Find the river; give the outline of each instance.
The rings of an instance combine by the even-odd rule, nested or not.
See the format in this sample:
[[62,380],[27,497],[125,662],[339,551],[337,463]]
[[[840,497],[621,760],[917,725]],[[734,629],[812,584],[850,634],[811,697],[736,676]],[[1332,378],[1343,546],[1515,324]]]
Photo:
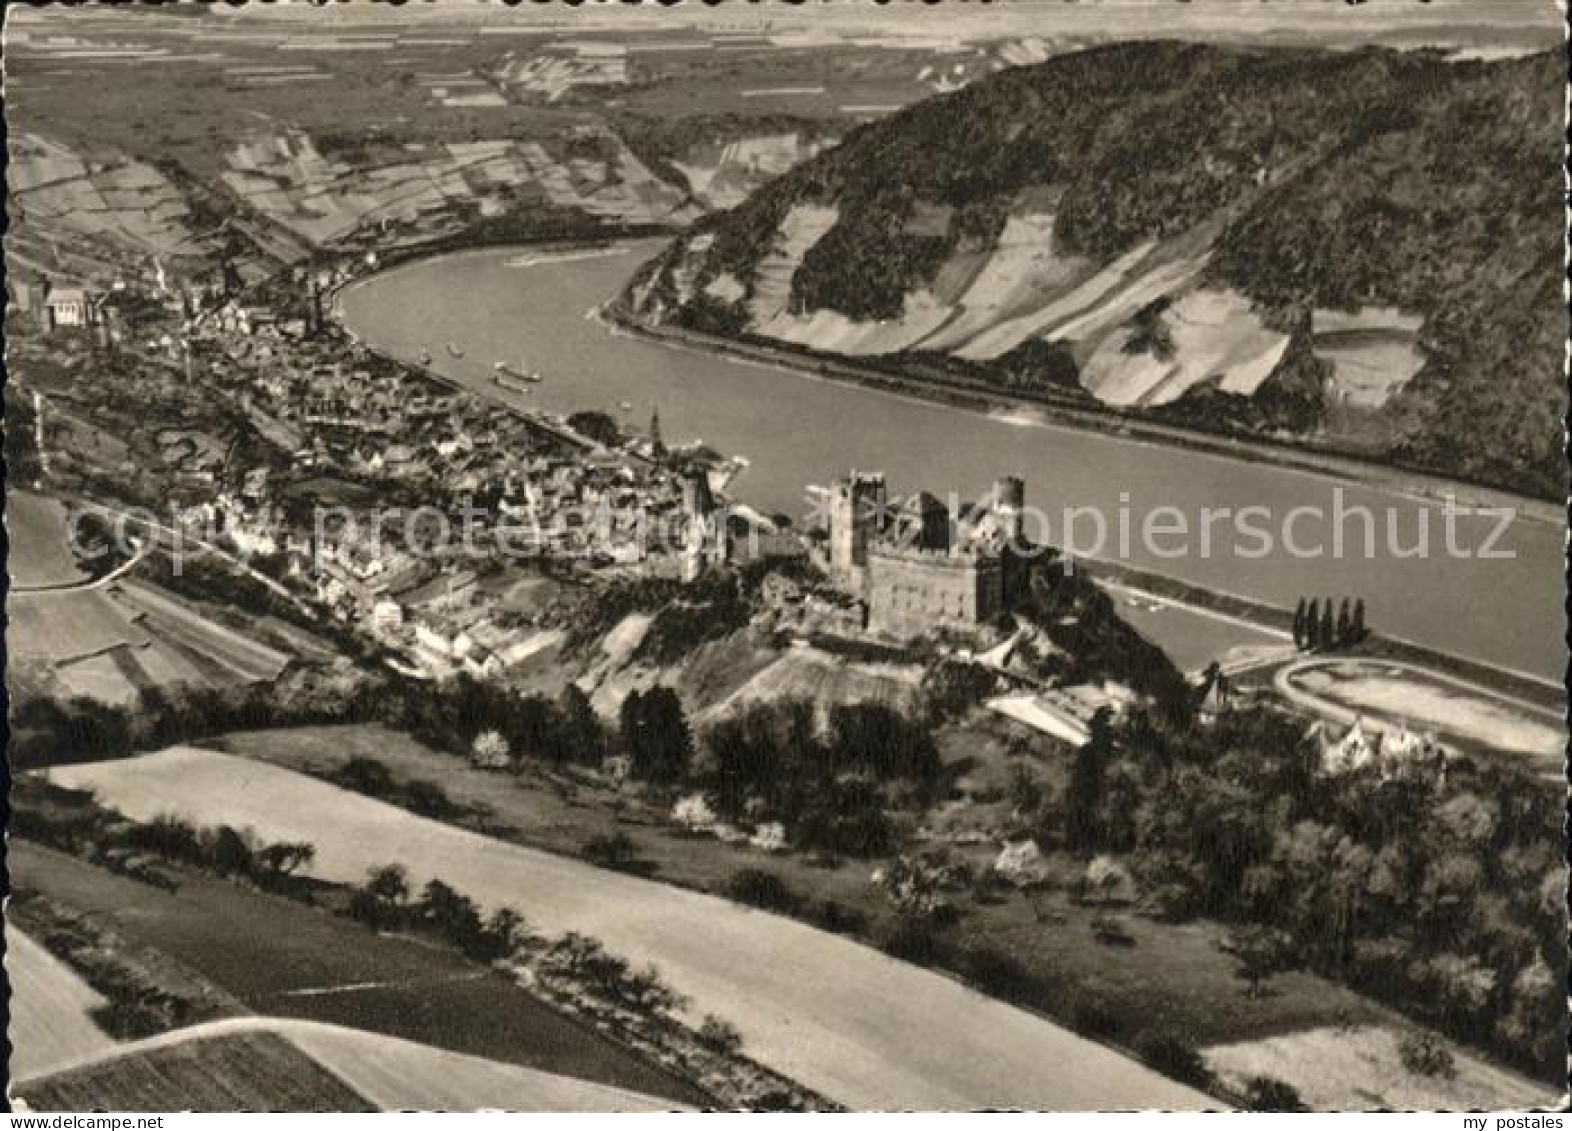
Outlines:
[[[1491,547],[1497,516],[1457,515],[1450,551],[1441,506],[1403,492],[1156,443],[964,409],[799,374],[792,370],[629,337],[589,317],[660,244],[644,240],[597,253],[555,253],[521,248],[468,252],[408,263],[351,285],[338,298],[344,325],[373,347],[412,361],[425,349],[441,373],[487,397],[561,413],[598,408],[643,430],[656,410],[668,445],[696,439],[751,461],[733,493],[764,511],[804,515],[807,484],[823,484],[852,467],[883,470],[897,495],[925,489],[940,497],[977,498],[1001,474],[1023,476],[1029,505],[1042,509],[1054,534],[1068,506],[1098,509],[1108,536],[1101,555],[1224,591],[1290,607],[1300,595],[1363,596],[1372,628],[1416,643],[1559,683],[1566,663],[1562,601],[1563,526],[1520,516]],[[1303,554],[1282,549],[1261,557],[1261,540],[1231,518],[1247,507],[1261,508],[1243,525],[1270,531],[1279,543],[1292,511],[1305,507],[1288,532]],[[524,394],[494,384],[494,361],[536,368],[546,379]],[[1422,523],[1429,523],[1429,553],[1402,559],[1391,553],[1389,528],[1402,548],[1416,546]],[[1165,530],[1183,521],[1187,532],[1140,537],[1146,517]],[[1345,542],[1341,556],[1331,553],[1340,498]],[[1083,548],[1095,537],[1095,519],[1083,516],[1077,527]],[[1367,544],[1359,508],[1370,509],[1375,535]],[[1218,517],[1203,545],[1203,507]],[[1128,554],[1118,546],[1121,523],[1128,521]]]

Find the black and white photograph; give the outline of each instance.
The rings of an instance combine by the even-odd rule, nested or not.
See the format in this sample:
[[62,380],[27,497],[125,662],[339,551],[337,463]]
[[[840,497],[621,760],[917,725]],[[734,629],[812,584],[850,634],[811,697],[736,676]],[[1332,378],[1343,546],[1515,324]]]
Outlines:
[[160,1128],[154,1113],[575,1112],[1520,1113],[1493,1127],[1556,1127],[1568,1101],[1566,0],[1104,0],[114,3],[8,5],[4,18],[4,651],[8,776],[4,924],[10,1126]]

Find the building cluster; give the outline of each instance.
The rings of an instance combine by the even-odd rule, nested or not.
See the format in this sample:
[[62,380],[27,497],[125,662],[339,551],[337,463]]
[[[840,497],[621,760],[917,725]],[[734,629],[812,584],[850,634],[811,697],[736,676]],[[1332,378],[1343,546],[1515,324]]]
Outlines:
[[[253,565],[347,625],[369,629],[426,673],[495,671],[516,659],[530,627],[499,611],[499,591],[475,578],[521,575],[507,565],[531,557],[598,573],[695,579],[727,562],[730,546],[718,492],[734,467],[706,449],[668,450],[653,420],[650,438],[610,445],[589,441],[557,417],[504,411],[446,387],[428,374],[378,358],[326,324],[325,297],[358,269],[358,259],[347,266],[299,271],[285,293],[250,299],[158,274],[140,292],[117,283],[112,292],[62,286],[24,296],[54,357],[70,357],[69,371],[87,373],[120,354],[115,383],[72,382],[50,392],[63,410],[130,443],[128,496],[169,501],[177,518],[252,560]],[[398,525],[398,515],[418,508],[445,515],[458,548],[426,545]],[[313,502],[352,520],[320,537],[308,513]],[[105,343],[82,331],[117,330]]]
[[1318,723],[1311,729],[1320,742],[1322,767],[1327,773],[1340,774],[1372,769],[1384,780],[1411,776],[1421,773],[1430,778],[1444,781],[1448,755],[1447,749],[1427,736],[1417,734],[1404,726],[1387,729],[1368,726],[1362,717],[1357,719],[1341,737],[1333,739],[1324,724]]
[[1019,573],[1012,548],[1021,546],[1025,484],[1017,477],[1001,477],[985,500],[955,509],[925,491],[900,500],[890,497],[883,473],[855,471],[819,492],[818,512],[825,517],[824,536],[816,546],[816,561],[837,585],[863,602],[870,632],[894,638],[908,638],[938,629],[968,632],[989,624],[1014,606]]

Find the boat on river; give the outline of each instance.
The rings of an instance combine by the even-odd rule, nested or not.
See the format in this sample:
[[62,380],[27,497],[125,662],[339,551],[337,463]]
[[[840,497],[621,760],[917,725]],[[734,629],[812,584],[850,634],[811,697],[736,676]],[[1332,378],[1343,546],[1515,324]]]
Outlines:
[[501,378],[506,377],[517,383],[530,384],[540,384],[543,380],[542,376],[536,371],[529,368],[526,364],[521,362],[519,366],[515,367],[503,361],[499,361],[494,364],[494,370],[498,376],[499,382]]

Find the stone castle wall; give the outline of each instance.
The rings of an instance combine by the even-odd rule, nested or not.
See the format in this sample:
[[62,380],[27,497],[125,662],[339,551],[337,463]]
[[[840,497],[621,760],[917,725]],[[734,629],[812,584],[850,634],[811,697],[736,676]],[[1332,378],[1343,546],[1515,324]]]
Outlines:
[[869,552],[867,572],[867,599],[870,629],[893,636],[909,637],[938,628],[970,629],[995,617],[1004,607],[1002,564],[997,557],[894,549],[876,546]]

